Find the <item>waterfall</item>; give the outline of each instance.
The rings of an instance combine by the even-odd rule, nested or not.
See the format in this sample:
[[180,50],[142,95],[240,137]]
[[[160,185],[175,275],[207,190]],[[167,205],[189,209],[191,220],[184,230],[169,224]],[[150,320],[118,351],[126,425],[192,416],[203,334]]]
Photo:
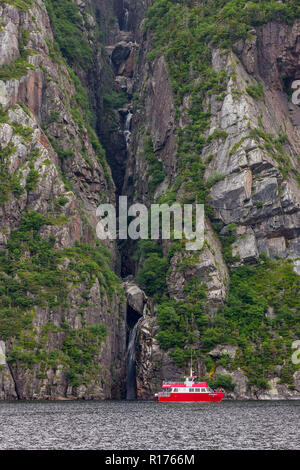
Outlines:
[[131,123],[133,115],[131,111],[130,110],[126,116],[124,128],[124,134],[126,142],[127,148],[128,146],[130,141],[131,133]]
[[130,332],[127,350],[126,361],[127,379],[127,383],[126,400],[134,400],[137,398],[136,391],[136,364],[135,345],[136,341],[137,329],[138,325],[143,318],[142,316],[136,323]]
[[122,29],[125,31],[129,30],[128,29],[129,10],[126,8],[125,7],[124,11],[122,23]]
[[6,354],[5,350],[6,352],[6,347],[4,342],[2,341],[0,341],[0,365],[5,365],[6,363],[6,355],[4,354]]

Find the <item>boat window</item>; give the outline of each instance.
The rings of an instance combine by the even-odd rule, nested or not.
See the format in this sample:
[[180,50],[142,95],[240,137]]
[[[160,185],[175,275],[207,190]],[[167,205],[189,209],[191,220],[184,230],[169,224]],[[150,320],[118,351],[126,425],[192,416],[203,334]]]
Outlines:
[[189,392],[194,392],[194,390],[195,389],[191,388],[190,387]]
[[206,389],[205,388],[201,388],[201,392],[204,393],[206,392]]
[[178,388],[174,388],[173,391],[174,392],[178,392]]
[[199,393],[200,392],[200,388],[196,388],[195,391],[195,392]]

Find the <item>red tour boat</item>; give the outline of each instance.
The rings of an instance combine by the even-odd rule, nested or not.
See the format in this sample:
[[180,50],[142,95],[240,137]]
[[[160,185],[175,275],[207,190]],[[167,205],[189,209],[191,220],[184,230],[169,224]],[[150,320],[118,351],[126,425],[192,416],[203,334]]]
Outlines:
[[160,402],[221,402],[224,396],[224,391],[220,389],[216,391],[209,388],[207,382],[196,382],[191,370],[191,375],[184,378],[187,379],[183,382],[175,381],[164,381],[162,386],[163,390],[155,395],[159,403]]

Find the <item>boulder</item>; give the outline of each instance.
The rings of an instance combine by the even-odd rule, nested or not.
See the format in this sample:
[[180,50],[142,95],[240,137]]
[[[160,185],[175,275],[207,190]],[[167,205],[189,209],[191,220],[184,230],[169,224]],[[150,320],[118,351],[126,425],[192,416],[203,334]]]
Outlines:
[[128,304],[130,307],[141,315],[143,315],[144,310],[144,306],[146,302],[147,298],[143,290],[140,289],[137,284],[133,281],[124,280],[126,281],[123,283]]
[[217,345],[214,349],[209,352],[209,355],[213,358],[219,358],[223,355],[227,355],[232,359],[235,357],[237,349],[238,349],[237,346],[231,345]]
[[111,56],[111,59],[113,63],[116,67],[118,67],[127,60],[130,54],[131,49],[129,45],[125,42],[120,42],[114,49]]

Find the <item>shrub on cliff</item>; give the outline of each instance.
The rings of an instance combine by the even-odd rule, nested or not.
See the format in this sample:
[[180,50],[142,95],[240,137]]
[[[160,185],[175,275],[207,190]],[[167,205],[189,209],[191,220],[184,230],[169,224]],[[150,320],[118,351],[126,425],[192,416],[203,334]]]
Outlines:
[[222,375],[218,374],[216,376],[211,379],[208,379],[208,385],[214,389],[222,388],[227,391],[233,391],[235,387],[235,384],[230,375],[226,374]]
[[138,282],[148,295],[153,295],[157,293],[161,294],[166,291],[166,273],[168,268],[168,264],[166,259],[161,257],[156,253],[150,253],[147,257],[142,268],[138,271],[137,280]]

